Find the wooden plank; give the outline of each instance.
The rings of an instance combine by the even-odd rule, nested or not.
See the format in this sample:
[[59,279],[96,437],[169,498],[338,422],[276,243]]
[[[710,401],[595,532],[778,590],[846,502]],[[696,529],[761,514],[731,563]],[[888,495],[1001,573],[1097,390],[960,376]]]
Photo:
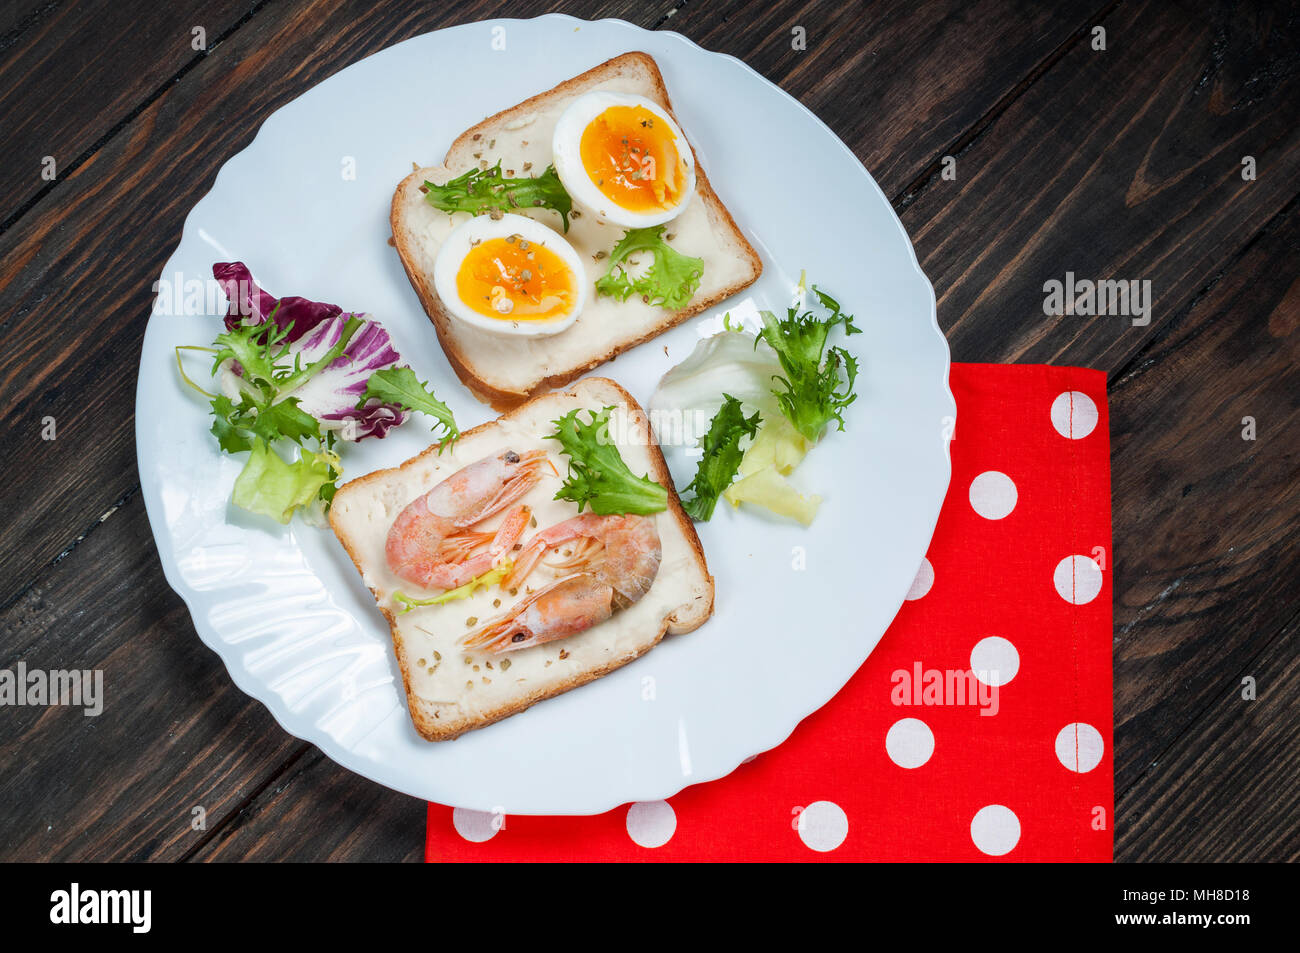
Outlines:
[[[902,214],[924,269],[936,287],[939,319],[957,361],[1073,363],[1116,372],[1196,296],[1224,264],[1294,196],[1300,176],[1300,68],[1300,36],[1277,21],[1281,14],[1266,8],[1194,10],[1158,1],[1121,5],[1105,22],[1107,50],[1095,51],[1090,41],[1078,43],[1003,113],[982,136],[956,157],[956,181],[936,178]],[[1068,271],[1080,278],[1150,281],[1154,302],[1149,326],[1134,326],[1130,317],[1045,316],[1045,282],[1064,279]],[[1242,157],[1255,158],[1259,177],[1244,182]]]
[[424,801],[399,794],[347,771],[313,748],[240,812],[190,859],[201,861],[282,861],[415,862],[423,859],[426,810]]
[[59,0],[12,0],[0,7],[0,54],[16,48],[26,33],[58,10]]
[[234,688],[218,658],[195,635],[185,606],[162,580],[143,505],[137,496],[122,506],[79,546],[75,557],[58,565],[0,615],[1,667],[15,672],[20,660],[28,670],[97,670],[102,672],[103,710],[96,718],[70,707],[6,707],[0,745],[0,857],[4,861],[177,859],[200,844],[205,833],[192,828],[193,808],[204,808],[210,828],[241,805],[305,745],[279,728],[266,709]]
[[[1175,743],[1117,805],[1115,860],[1138,862],[1295,862],[1300,859],[1300,722],[1294,715],[1300,707],[1300,624],[1294,622],[1239,672],[1222,669],[1218,683],[1220,697]],[[1242,679],[1248,676],[1255,680],[1256,700],[1244,700]]]
[[[221,163],[245,146],[269,113],[344,66],[411,36],[459,22],[529,12],[515,3],[482,1],[449,10],[438,5],[374,7],[346,0],[323,0],[309,6],[279,5],[260,12],[141,113],[0,238],[0,254],[7,266],[0,278],[0,330],[24,343],[0,354],[0,396],[7,411],[0,422],[0,480],[9,489],[1,512],[7,529],[0,550],[0,607],[6,604],[104,512],[136,484],[133,434],[134,376],[154,283],[196,197],[207,193]],[[562,4],[576,14],[603,12],[653,25],[664,8],[620,0],[612,4]],[[45,418],[54,419],[57,440],[42,440]],[[555,4],[535,5],[541,13]]]
[[[1115,771],[1117,792],[1135,783],[1193,718],[1223,694],[1224,686],[1298,610],[1295,580],[1300,574],[1300,540],[1294,527],[1300,501],[1300,285],[1294,264],[1300,259],[1300,219],[1296,203],[1282,213],[1215,286],[1112,389],[1110,396],[1115,542]],[[1254,419],[1256,440],[1242,439],[1247,417]]]
[[890,199],[904,195],[913,182],[1019,90],[1045,61],[1052,61],[1062,45],[1077,43],[1086,27],[1114,3],[1097,0],[1093,4],[1033,2],[1029,0],[947,0],[920,5],[902,0],[871,4],[804,2],[759,5],[732,0],[725,2],[685,4],[665,25],[708,49],[736,56],[790,93],[821,118],[854,151]]
[[[81,0],[60,5],[33,4],[15,18],[14,35],[0,57],[0,112],[6,140],[0,170],[0,230],[41,193],[68,174],[116,124],[160,91],[171,78],[205,54],[193,48],[195,27],[202,27],[207,48],[259,5],[253,0],[174,0],[161,4],[138,0]],[[43,178],[43,161],[48,156],[55,160],[56,180]]]

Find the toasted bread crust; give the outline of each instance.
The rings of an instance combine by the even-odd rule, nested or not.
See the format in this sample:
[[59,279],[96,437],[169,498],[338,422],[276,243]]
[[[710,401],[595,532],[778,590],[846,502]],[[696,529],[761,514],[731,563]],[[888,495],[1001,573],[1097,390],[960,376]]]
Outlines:
[[[543,379],[532,386],[513,391],[495,387],[478,375],[451,333],[450,321],[427,277],[421,274],[409,234],[401,223],[401,203],[405,192],[427,178],[425,169],[416,169],[398,184],[390,209],[390,224],[394,243],[408,278],[434,327],[447,359],[464,385],[480,400],[499,412],[509,410],[548,390],[562,388],[599,365],[709,309],[753,283],[762,275],[762,262],[711,185],[691,145],[696,175],[696,195],[706,206],[709,217],[727,233],[749,267],[750,275],[706,297],[693,300],[683,309],[665,313],[662,321],[647,333],[625,343],[596,346],[589,361]],[[449,149],[443,163],[449,163],[457,152],[471,147],[475,137],[520,114],[635,67],[646,71],[667,112],[677,121],[663,78],[652,56],[643,52],[628,52],[599,65],[521,103],[490,116],[460,135]]]
[[[615,670],[642,656],[661,641],[666,633],[680,634],[692,631],[702,625],[712,614],[715,594],[713,577],[709,574],[705,555],[692,521],[685,513],[661,450],[651,437],[642,407],[623,387],[610,378],[586,378],[561,395],[549,394],[539,396],[567,396],[581,398],[586,383],[608,386],[618,393],[629,410],[629,419],[639,435],[643,436],[650,455],[650,476],[668,490],[668,513],[674,518],[693,551],[696,562],[708,587],[708,602],[684,607],[667,616],[659,632],[635,654],[596,669],[588,669],[559,684],[534,690],[495,709],[472,717],[442,720],[434,706],[425,704],[413,692],[405,651],[395,615],[380,603],[380,609],[388,623],[413,723],[418,733],[428,741],[453,740],[468,731],[494,723],[526,709],[537,703],[583,685]],[[331,526],[357,570],[364,576],[362,563],[349,536],[335,521],[335,511],[330,509]],[[501,421],[522,412],[526,405],[519,405],[514,411],[465,431],[460,439],[487,432]],[[380,470],[357,478],[340,487],[339,494],[364,486],[389,471]],[[440,444],[435,444],[396,468],[404,469],[429,454],[438,452]],[[371,588],[377,602],[380,595]],[[683,609],[693,610],[683,615]]]

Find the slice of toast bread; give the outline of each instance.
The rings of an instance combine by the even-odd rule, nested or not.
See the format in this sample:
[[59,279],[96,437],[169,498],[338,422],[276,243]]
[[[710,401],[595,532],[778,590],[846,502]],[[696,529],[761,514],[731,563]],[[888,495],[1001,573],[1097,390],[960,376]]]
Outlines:
[[[494,722],[609,673],[649,651],[667,633],[686,633],[702,625],[712,612],[714,590],[701,545],[690,520],[682,510],[664,459],[635,400],[614,381],[587,377],[567,390],[548,393],[461,435],[455,446],[440,454],[437,444],[394,469],[377,471],[347,483],[336,492],[330,511],[330,523],[388,622],[415,729],[427,740],[446,740]],[[406,505],[461,468],[480,459],[506,452],[545,449],[558,474],[543,466],[541,480],[520,501],[531,507],[539,529],[578,515],[576,503],[553,500],[569,464],[557,441],[546,438],[555,431],[552,421],[578,407],[597,411],[613,404],[610,431],[627,465],[638,475],[647,474],[668,489],[669,507],[654,517],[663,549],[661,566],[647,595],[600,624],[570,637],[500,655],[463,648],[458,642],[477,624],[495,617],[528,594],[522,589],[514,596],[494,585],[461,600],[403,611],[395,592],[419,599],[434,595],[395,576],[386,563],[385,540],[395,518]],[[525,581],[526,589],[538,589],[556,573],[541,564]],[[475,528],[494,529],[500,515]]]
[[[708,309],[753,283],[762,273],[761,261],[716,193],[696,156],[696,193],[684,211],[667,225],[664,236],[676,250],[705,261],[700,285],[688,305],[676,312],[653,306],[634,296],[623,302],[596,295],[590,284],[587,304],[574,326],[551,337],[520,339],[471,328],[448,317],[435,291],[432,275],[437,249],[453,227],[469,217],[467,212],[448,213],[429,206],[421,189],[426,180],[439,185],[473,168],[489,168],[500,158],[506,176],[539,175],[552,162],[552,136],[557,118],[574,98],[597,89],[644,95],[672,114],[668,93],[653,57],[630,51],[479,123],[455,139],[441,166],[417,168],[398,185],[390,209],[393,240],[409,280],[433,323],[446,356],[463,383],[481,400],[503,411],[545,390],[566,385],[594,367]],[[608,262],[604,257],[625,232],[621,227],[600,222],[590,214],[573,218],[566,237],[585,263],[589,284],[606,273]],[[560,231],[563,219],[551,209],[516,209]]]

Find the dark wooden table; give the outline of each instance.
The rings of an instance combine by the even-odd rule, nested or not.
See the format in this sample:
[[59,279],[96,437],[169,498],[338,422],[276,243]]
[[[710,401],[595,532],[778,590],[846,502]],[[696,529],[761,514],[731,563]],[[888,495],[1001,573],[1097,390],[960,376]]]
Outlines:
[[[957,361],[1074,363],[1109,374],[1113,459],[1116,858],[1124,860],[1295,860],[1300,854],[1300,692],[1297,515],[1300,511],[1300,215],[1300,25],[1295,4],[948,0],[928,4],[797,2],[428,3],[259,0],[13,0],[0,11],[0,262],[2,512],[0,558],[0,667],[103,669],[111,706],[97,719],[63,707],[0,710],[0,859],[419,859],[425,806],[349,773],[280,729],[262,706],[236,689],[163,578],[140,498],[133,437],[134,387],[152,289],[191,206],[273,111],[341,68],[404,38],[465,21],[560,11],[679,31],[708,49],[736,55],[806,104],[844,138],[892,200],[938,293],[938,314]],[[1121,318],[1044,317],[1042,284],[1064,274],[1152,281],[1154,319],[1144,328]],[[806,31],[806,50],[793,49],[794,27]],[[1241,697],[1249,675],[1258,697]]]

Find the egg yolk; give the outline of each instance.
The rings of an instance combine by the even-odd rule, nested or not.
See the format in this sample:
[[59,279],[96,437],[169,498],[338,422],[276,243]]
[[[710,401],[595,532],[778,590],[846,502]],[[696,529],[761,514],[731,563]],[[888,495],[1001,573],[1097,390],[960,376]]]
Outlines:
[[674,134],[663,119],[644,106],[619,106],[608,107],[587,125],[580,142],[580,153],[583,166],[593,182],[602,193],[621,208],[635,212],[657,212],[674,207],[681,201],[686,185],[687,172],[685,162],[678,150]]
[[471,247],[462,261],[457,274],[457,291],[462,301],[480,315],[504,320],[549,320],[568,315],[577,290],[575,274],[560,256],[543,246],[513,235],[509,237],[486,239]]

